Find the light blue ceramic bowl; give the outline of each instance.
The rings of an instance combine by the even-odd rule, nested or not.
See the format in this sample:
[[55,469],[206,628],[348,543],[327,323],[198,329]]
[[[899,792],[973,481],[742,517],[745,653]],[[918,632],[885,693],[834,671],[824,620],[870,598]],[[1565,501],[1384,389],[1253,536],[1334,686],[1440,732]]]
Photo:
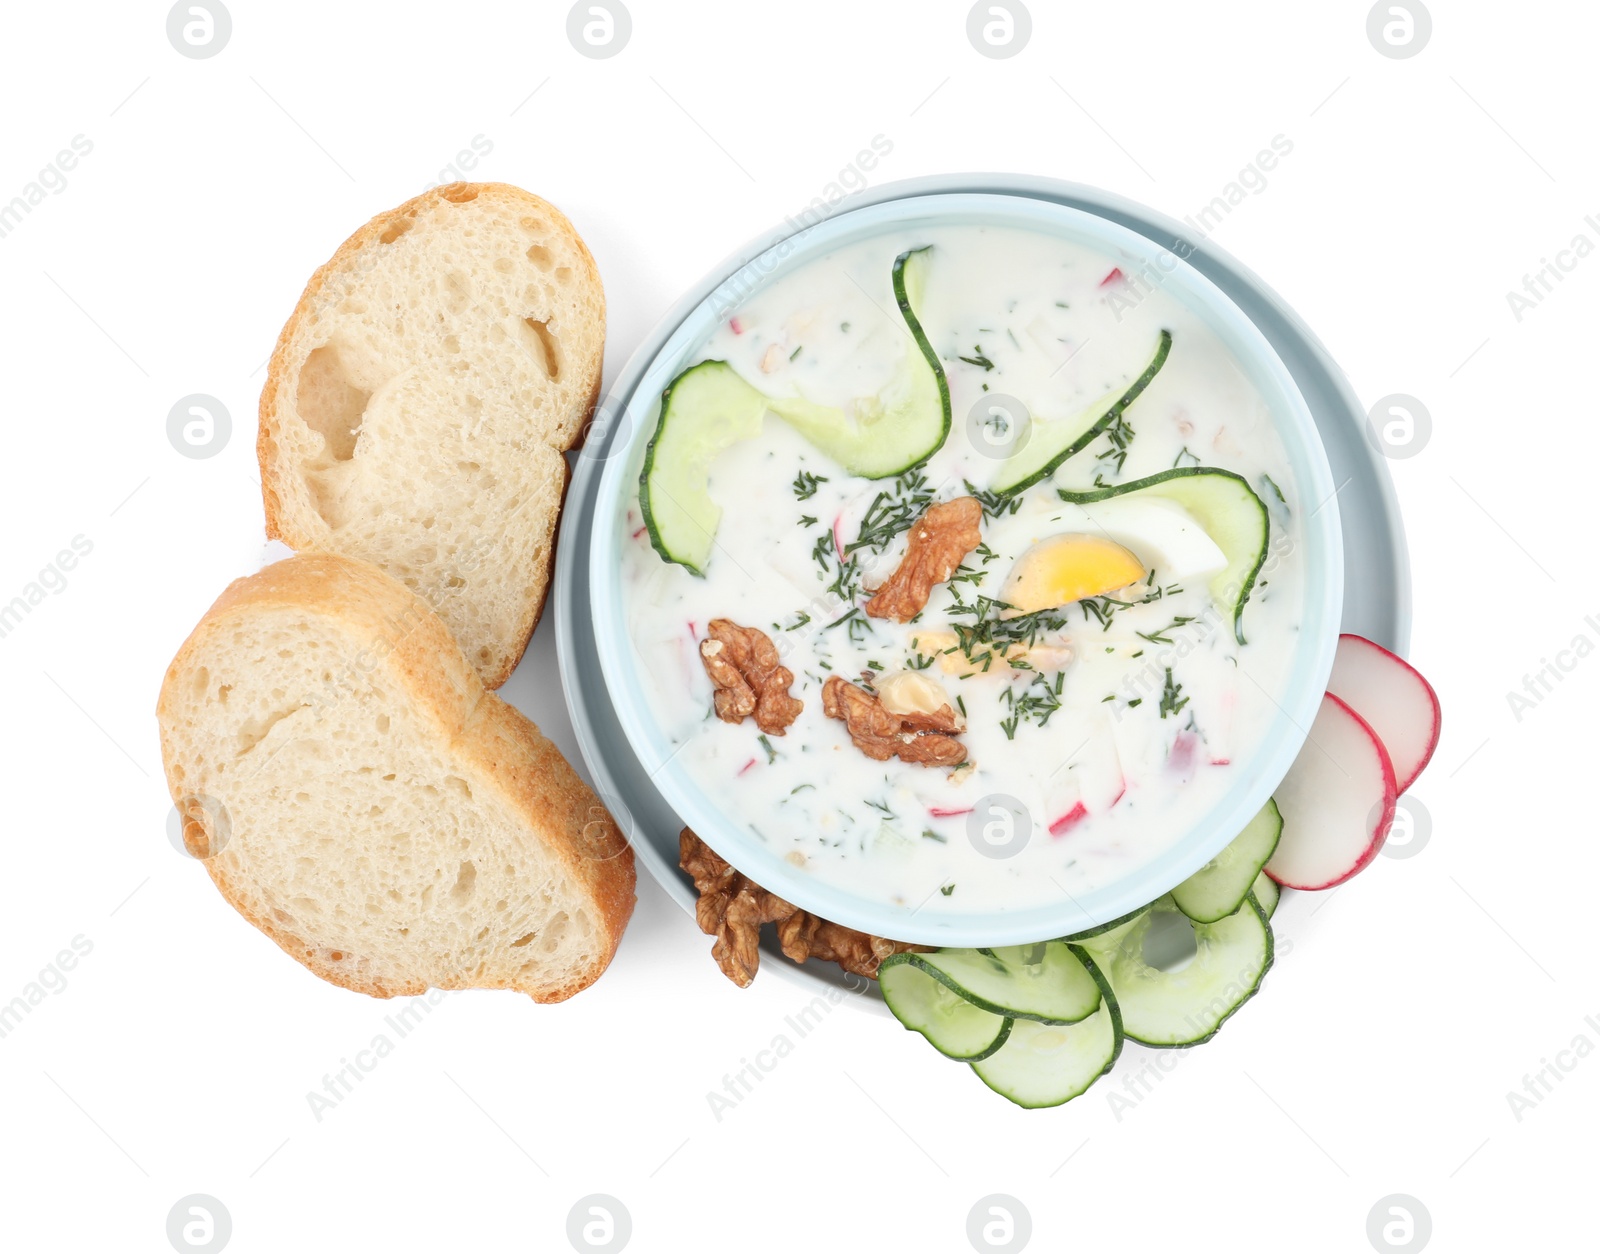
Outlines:
[[[1227,296],[1180,257],[1120,225],[1065,205],[1004,195],[946,194],[896,199],[836,215],[774,245],[735,272],[694,309],[667,339],[611,422],[617,428],[601,474],[588,559],[592,628],[608,691],[622,729],[646,773],[678,816],[729,862],[769,890],[810,912],[875,935],[931,945],[970,946],[1022,943],[1071,934],[1117,918],[1159,897],[1212,859],[1265,803],[1298,754],[1324,693],[1340,628],[1344,565],[1335,486],[1315,423],[1290,374],[1261,333]],[[775,279],[842,247],[877,235],[935,226],[990,225],[1031,230],[1097,249],[1129,272],[1160,273],[1162,288],[1202,320],[1225,345],[1269,406],[1288,453],[1301,499],[1320,503],[1303,518],[1305,592],[1291,681],[1276,698],[1280,713],[1255,756],[1239,764],[1231,791],[1160,858],[1078,899],[1018,911],[920,914],[819,882],[767,849],[722,810],[678,762],[645,697],[641,661],[627,632],[619,560],[646,442],[654,428],[660,394],[740,303]]]

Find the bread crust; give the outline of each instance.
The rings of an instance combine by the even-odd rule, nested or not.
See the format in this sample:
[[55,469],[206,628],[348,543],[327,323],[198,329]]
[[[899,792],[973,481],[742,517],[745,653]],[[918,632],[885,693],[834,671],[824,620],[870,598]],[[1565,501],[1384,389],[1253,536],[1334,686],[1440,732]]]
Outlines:
[[[278,417],[296,383],[302,361],[291,355],[299,333],[331,278],[354,265],[360,254],[381,241],[387,230],[405,220],[414,220],[423,208],[440,201],[459,203],[476,199],[502,199],[541,215],[578,255],[604,309],[603,285],[594,258],[575,228],[557,206],[512,184],[458,182],[431,189],[376,216],[352,233],[326,262],[312,274],[276,341],[259,401],[256,452],[259,467],[267,538],[279,540],[297,551],[320,551],[323,547],[316,538],[290,528],[280,490],[281,466],[277,439]],[[486,687],[495,690],[504,684],[523,656],[546,603],[554,569],[554,544],[571,469],[567,467],[542,569],[530,572],[529,594],[520,616],[516,643],[503,663],[480,673]],[[587,401],[572,413],[563,415],[547,442],[553,450],[563,454],[580,445],[590,416],[599,400],[604,353],[597,354]]]
[[[529,837],[556,856],[569,879],[580,886],[593,911],[600,944],[585,970],[558,985],[534,981],[444,982],[440,988],[513,988],[540,1002],[562,1001],[590,985],[611,962],[635,903],[636,871],[632,847],[596,796],[531,720],[485,689],[440,618],[409,589],[369,563],[332,554],[309,554],[292,557],[230,584],[202,618],[168,667],[157,704],[164,765],[173,802],[181,805],[189,790],[174,770],[176,754],[171,732],[187,699],[181,678],[191,672],[214,634],[259,610],[283,608],[335,618],[372,641],[373,662],[394,674],[472,784],[495,792],[510,811],[522,817]],[[364,969],[355,954],[336,961],[308,939],[251,909],[245,894],[213,857],[203,862],[222,896],[248,921],[323,980],[379,998],[419,994],[431,987],[425,979],[391,979]]]

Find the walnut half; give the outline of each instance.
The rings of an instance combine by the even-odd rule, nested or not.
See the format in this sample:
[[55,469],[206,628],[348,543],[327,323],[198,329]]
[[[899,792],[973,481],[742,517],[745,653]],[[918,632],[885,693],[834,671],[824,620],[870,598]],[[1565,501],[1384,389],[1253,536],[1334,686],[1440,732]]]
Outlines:
[[931,712],[893,713],[868,690],[839,676],[831,676],[823,687],[823,709],[826,716],[844,721],[852,742],[868,757],[881,762],[895,756],[910,764],[956,767],[966,759],[967,749],[954,735],[963,724],[948,703]]
[[702,663],[715,688],[714,701],[717,716],[728,723],[738,723],[753,714],[762,733],[781,736],[803,709],[803,703],[788,693],[794,678],[792,672],[780,664],[779,654],[771,640],[761,629],[742,627],[723,617],[708,623],[708,638],[699,645]]
[[934,585],[947,581],[969,553],[981,543],[982,506],[978,500],[969,496],[930,505],[909,532],[906,554],[893,574],[881,585],[863,608],[868,616],[907,622],[924,609]]
[[892,953],[927,948],[868,935],[822,919],[801,910],[750,881],[708,847],[690,828],[680,832],[680,865],[692,877],[699,895],[696,908],[697,923],[703,932],[717,937],[711,953],[720,969],[740,988],[750,985],[759,967],[759,934],[761,923],[776,922],[782,953],[800,964],[812,957],[837,963],[848,972],[876,979],[880,963]]

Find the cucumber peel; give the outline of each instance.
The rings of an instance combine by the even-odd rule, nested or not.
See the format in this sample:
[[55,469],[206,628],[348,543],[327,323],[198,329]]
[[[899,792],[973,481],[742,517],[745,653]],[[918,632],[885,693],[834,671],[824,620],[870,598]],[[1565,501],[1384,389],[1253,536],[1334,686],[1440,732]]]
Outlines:
[[656,430],[647,444],[640,479],[640,508],[651,543],[664,560],[681,564],[698,576],[704,574],[723,511],[709,492],[709,469],[716,457],[732,445],[759,435],[768,406],[767,398],[722,361],[709,359],[688,368],[673,379],[663,393]]
[[1272,918],[1281,898],[1281,887],[1262,871],[1257,877],[1252,887],[1251,891],[1261,906],[1268,920]]
[[925,287],[928,247],[901,252],[892,269],[892,285],[896,304],[913,343],[895,399],[886,406],[857,401],[857,415],[799,398],[773,398],[769,403],[772,411],[849,472],[868,479],[895,477],[923,463],[944,444],[951,426],[951,405],[947,378],[915,312]]
[[1000,467],[988,488],[999,495],[1010,495],[1020,492],[1049,477],[1065,461],[1084,449],[1117,420],[1148,386],[1162,368],[1170,352],[1172,341],[1171,331],[1163,329],[1153,357],[1142,373],[1122,392],[1109,394],[1072,418],[1042,421],[1035,417],[1031,419],[1026,440]]
[[919,968],[965,1000],[994,1015],[1057,1025],[1076,1023],[1093,1015],[1100,1007],[1102,989],[1073,950],[1060,941],[1039,944],[1002,947],[993,950],[949,949],[903,955],[905,961]]
[[1057,490],[1062,501],[1085,506],[1123,496],[1141,494],[1173,501],[1188,512],[1224,553],[1228,564],[1211,579],[1210,590],[1213,599],[1231,620],[1236,641],[1242,645],[1241,616],[1267,552],[1269,534],[1268,513],[1264,503],[1243,477],[1231,471],[1208,467],[1183,466],[1128,483],[1081,491]]
[[957,994],[912,961],[910,954],[896,954],[885,960],[878,972],[879,987],[892,1013],[906,1029],[920,1033],[937,1051],[955,1060],[974,1061],[988,1057],[1005,1043],[1014,1021],[981,1008]]
[[1283,829],[1283,821],[1275,802],[1269,799],[1238,836],[1206,866],[1172,890],[1173,901],[1188,918],[1197,923],[1214,923],[1228,916],[1240,907],[1276,848]]
[[895,386],[895,399],[886,405],[873,398],[856,403],[857,415],[799,398],[771,398],[745,380],[725,360],[705,360],[683,370],[664,388],[656,427],[647,445],[638,487],[641,512],[651,543],[663,560],[682,565],[696,575],[704,575],[723,512],[710,493],[710,469],[716,458],[735,444],[760,436],[766,414],[773,412],[850,473],[869,479],[892,478],[922,463],[942,446],[952,425],[948,381],[914,311],[925,285],[927,247],[899,254],[892,269],[892,285],[898,307],[912,340],[903,377]]
[[1065,942],[1071,944],[1076,943],[1089,946],[1099,938],[1124,927],[1149,910],[1148,905],[1100,925],[1063,938]]
[[1146,934],[1157,913],[1182,914],[1168,896],[1153,904],[1150,911],[1132,924],[1115,947],[1093,950],[1090,955],[1106,977],[1120,1010],[1125,1035],[1139,1043],[1158,1048],[1187,1047],[1205,1042],[1256,992],[1273,959],[1273,939],[1265,912],[1253,895],[1247,895],[1243,904],[1230,916],[1213,924],[1192,924],[1197,953],[1189,964],[1168,972],[1148,965],[1142,954]]
[[1124,1037],[1119,1007],[1108,982],[1092,960],[1074,947],[1072,951],[1101,990],[1100,1007],[1093,1015],[1077,1023],[1063,1026],[1019,1019],[1004,1044],[989,1057],[972,1063],[973,1072],[990,1088],[1020,1107],[1033,1109],[1059,1106],[1086,1091],[1100,1077],[1111,1070],[1120,1054]]

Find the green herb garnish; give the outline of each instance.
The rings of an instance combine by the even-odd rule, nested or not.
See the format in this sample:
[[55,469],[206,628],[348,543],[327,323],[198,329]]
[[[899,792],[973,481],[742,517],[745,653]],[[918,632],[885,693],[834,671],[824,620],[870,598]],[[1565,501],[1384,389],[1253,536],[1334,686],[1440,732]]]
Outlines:
[[1152,633],[1136,632],[1139,637],[1149,642],[1166,645],[1171,645],[1175,643],[1166,633],[1183,626],[1195,620],[1192,616],[1175,616],[1171,623]]
[[[968,494],[977,499],[982,507],[985,520],[1015,513],[1020,507],[1022,500],[1021,494],[1006,496],[995,492],[977,488],[969,481],[963,481]],[[985,561],[992,560],[992,554]]]
[[879,553],[900,534],[910,529],[933,498],[933,492],[928,488],[926,476],[920,471],[914,469],[898,476],[892,489],[879,492],[866,510],[856,539],[844,547],[847,557],[863,547]]
[[1188,697],[1179,698],[1183,686],[1174,680],[1171,666],[1165,669],[1165,681],[1160,703],[1160,718],[1165,719],[1169,714],[1175,716],[1189,701]]
[[792,487],[798,500],[805,500],[815,495],[819,484],[828,481],[827,477],[817,475],[801,470],[797,475]]

